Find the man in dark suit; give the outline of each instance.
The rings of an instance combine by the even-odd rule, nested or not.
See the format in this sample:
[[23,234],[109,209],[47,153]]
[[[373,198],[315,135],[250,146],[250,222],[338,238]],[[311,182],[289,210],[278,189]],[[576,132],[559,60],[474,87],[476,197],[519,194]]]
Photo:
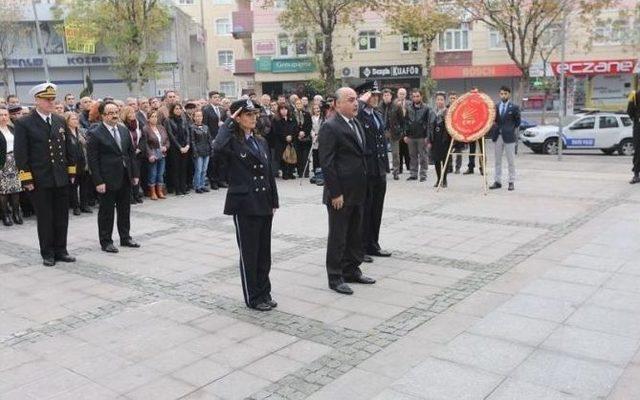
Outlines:
[[516,172],[515,167],[515,149],[517,138],[517,130],[520,124],[521,120],[520,110],[518,106],[512,103],[510,99],[511,91],[509,87],[503,86],[500,90],[500,95],[501,101],[496,106],[496,112],[495,121],[492,133],[492,139],[495,144],[495,175],[494,182],[489,189],[498,189],[502,187],[501,181],[502,175],[502,158],[504,152],[508,162],[509,179],[508,182],[508,191],[514,190],[514,184]]
[[350,282],[368,284],[374,284],[375,280],[363,275],[359,267],[364,257],[362,242],[362,224],[363,208],[366,196],[367,180],[365,158],[366,139],[363,127],[357,120],[358,104],[356,92],[352,88],[342,87],[336,93],[336,115],[322,126],[319,132],[319,157],[324,176],[323,202],[327,207],[329,219],[329,229],[327,245],[326,266],[328,274],[329,287],[340,294],[353,294],[352,289],[346,284]]
[[[203,118],[203,123],[208,126],[209,132],[212,140],[214,140],[218,133],[219,127],[223,125],[225,118],[225,112],[221,106],[221,97],[219,92],[215,91],[209,91],[209,103],[202,108]],[[225,168],[223,160],[213,154],[209,164],[207,173],[212,190],[216,190],[220,187],[227,187]]]
[[631,119],[633,124],[633,140],[635,152],[633,158],[633,177],[630,182],[631,184],[640,183],[640,90],[634,91],[630,94],[627,110],[627,113]]
[[363,226],[363,243],[365,255],[365,262],[373,261],[370,256],[389,257],[391,253],[381,249],[379,242],[379,236],[386,192],[386,175],[389,171],[389,162],[387,148],[387,142],[385,138],[385,128],[382,115],[377,109],[381,94],[375,82],[371,81],[358,87],[357,91],[362,94],[359,100],[359,109],[357,117],[364,129],[366,140],[365,156],[367,171],[367,193],[364,207]]
[[14,156],[22,185],[30,195],[36,214],[39,243],[44,266],[53,267],[57,261],[66,262],[74,262],[75,258],[70,256],[67,251],[67,238],[69,203],[68,184],[75,179],[76,168],[72,150],[65,133],[65,122],[63,118],[55,114],[56,85],[49,83],[44,83],[31,88],[30,93],[35,99],[36,106],[32,113],[15,121],[15,133]]
[[117,225],[121,246],[136,248],[141,246],[130,237],[130,199],[132,187],[138,184],[139,178],[138,164],[134,162],[135,150],[130,135],[126,128],[118,124],[118,106],[112,102],[104,102],[99,105],[98,111],[102,117],[102,123],[95,125],[88,135],[87,153],[89,165],[96,190],[100,195],[98,218],[99,240],[103,251],[117,254],[118,250],[113,244],[112,237],[114,218],[114,208],[117,209]]

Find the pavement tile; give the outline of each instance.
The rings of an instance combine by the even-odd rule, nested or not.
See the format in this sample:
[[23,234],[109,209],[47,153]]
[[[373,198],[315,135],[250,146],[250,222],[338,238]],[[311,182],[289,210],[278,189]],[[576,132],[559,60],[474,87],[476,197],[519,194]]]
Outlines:
[[532,318],[542,319],[553,322],[562,322],[574,312],[575,308],[570,302],[525,294],[518,294],[498,308],[497,310],[501,312],[514,314]]
[[622,336],[638,340],[640,340],[640,320],[637,314],[595,306],[587,305],[576,311],[566,322],[569,325],[591,330]]
[[202,388],[205,392],[209,392],[226,400],[241,400],[253,393],[258,391],[269,384],[271,382],[239,370],[238,370]]
[[535,385],[530,383],[515,380],[511,378],[507,378],[486,400],[572,400],[578,400],[579,397],[572,396],[552,389],[547,387]]
[[485,336],[498,338],[521,343],[531,346],[536,346],[546,339],[558,325],[557,323],[510,314],[496,311],[488,315],[484,318],[476,323],[468,329],[469,332]]
[[203,359],[192,363],[172,373],[173,376],[196,387],[204,386],[217,380],[233,371],[230,367],[214,362],[209,359]]

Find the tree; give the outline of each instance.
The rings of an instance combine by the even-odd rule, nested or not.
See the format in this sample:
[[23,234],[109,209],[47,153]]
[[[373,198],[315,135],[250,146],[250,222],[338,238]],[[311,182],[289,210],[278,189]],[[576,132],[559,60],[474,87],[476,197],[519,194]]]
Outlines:
[[[334,48],[334,36],[336,28],[340,25],[350,26],[354,27],[356,23],[362,20],[362,16],[365,11],[375,8],[377,2],[372,0],[283,0],[285,6],[278,18],[280,25],[286,30],[298,35],[305,36],[309,38],[316,38],[321,41],[319,47],[322,46],[319,68],[321,78],[327,82],[326,89],[328,94],[335,91],[337,84],[335,71]],[[262,6],[266,8],[275,6],[275,0],[265,0]]]
[[470,15],[473,20],[480,21],[499,33],[503,38],[508,55],[522,73],[519,85],[518,94],[521,100],[530,81],[530,69],[546,31],[553,25],[561,21],[565,13],[578,17],[585,22],[592,20],[602,10],[611,6],[617,0],[456,0],[455,3]]
[[9,89],[9,60],[14,52],[18,42],[16,39],[19,35],[26,31],[25,26],[19,22],[21,15],[21,9],[18,1],[6,0],[0,3],[0,80],[3,84],[4,95],[7,96]]
[[409,36],[409,38],[418,38],[422,44],[425,57],[424,63],[425,89],[425,96],[430,97],[431,93],[435,87],[435,81],[431,78],[432,56],[432,47],[439,34],[449,28],[456,26],[460,21],[458,17],[448,9],[444,8],[437,0],[423,0],[410,4],[395,0],[384,1],[381,8],[388,23],[395,33]]
[[115,67],[120,76],[125,80],[130,91],[140,94],[146,81],[156,76],[157,72],[156,66],[159,56],[158,52],[155,48],[165,36],[166,29],[170,26],[170,10],[159,0],[63,0],[67,10],[66,23],[81,26],[84,30],[100,40],[115,56]]

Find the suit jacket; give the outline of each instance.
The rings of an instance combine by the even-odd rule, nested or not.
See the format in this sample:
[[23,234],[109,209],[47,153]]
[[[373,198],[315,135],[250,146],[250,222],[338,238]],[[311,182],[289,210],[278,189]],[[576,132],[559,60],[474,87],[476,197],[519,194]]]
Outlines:
[[65,133],[66,129],[66,124],[63,118],[55,114],[51,114],[51,126],[49,127],[35,109],[30,114],[15,121],[14,155],[20,179],[23,185],[35,183],[36,188],[44,188],[63,187],[69,184],[70,177],[76,174],[76,168],[73,153],[68,141],[68,137]]
[[520,110],[518,106],[509,101],[504,116],[500,116],[500,103],[496,104],[496,112],[495,121],[492,133],[492,141],[497,141],[498,137],[502,136],[504,143],[515,143],[517,139],[516,131],[521,122]]
[[147,123],[147,118],[145,114],[142,111],[138,110],[135,115],[141,130],[142,130]]
[[213,139],[217,136],[219,129],[219,123],[221,119],[224,120],[224,110],[218,105],[218,109],[220,113],[220,117],[219,118],[211,104],[208,104],[202,108],[203,118],[203,123],[208,126],[209,133]]
[[[323,200],[324,204],[331,205],[331,199],[344,195],[344,206],[363,205],[366,195],[366,175],[365,150],[358,140],[353,130],[340,114],[336,114],[333,118],[329,119],[320,129],[318,138],[319,142],[319,158],[324,177]],[[361,134],[365,134],[362,126],[355,117],[355,122],[359,127]]]
[[273,214],[273,209],[279,208],[279,202],[276,184],[271,165],[271,159],[268,142],[260,136],[254,136],[259,147],[256,149],[245,141],[240,139],[233,133],[235,129],[233,121],[229,121],[221,127],[213,145],[214,154],[224,159],[228,170],[227,174],[229,186],[226,198],[224,213],[230,215],[268,216]]
[[[365,104],[359,101],[359,109],[357,117],[364,129],[366,136],[366,142],[365,155],[367,171],[367,175],[371,177],[385,177],[387,172],[389,172],[389,164],[387,148],[387,143],[384,134],[385,128],[382,114],[376,110],[372,110],[372,115],[365,111]],[[379,128],[373,115],[374,113],[380,125]]]
[[[129,132],[125,127],[118,124],[116,128],[120,137],[121,147],[118,147],[117,143],[109,130],[105,126],[103,122],[98,125],[95,125],[88,136],[88,142],[87,146],[88,160],[93,180],[95,185],[106,184],[107,190],[118,190],[124,185],[132,184],[133,178],[139,178],[139,172],[137,164],[134,160],[135,156],[135,150]],[[125,172],[129,179],[128,183],[124,181]]]
[[[3,134],[0,133],[0,169],[4,168],[4,166],[6,159],[7,147],[7,143],[5,138]],[[9,125],[9,130],[13,133],[14,133],[14,129],[10,126]]]

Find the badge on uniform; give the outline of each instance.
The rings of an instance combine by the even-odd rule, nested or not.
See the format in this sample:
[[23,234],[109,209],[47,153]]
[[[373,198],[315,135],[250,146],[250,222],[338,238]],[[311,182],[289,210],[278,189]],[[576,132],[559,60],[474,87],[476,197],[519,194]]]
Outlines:
[[244,159],[245,157],[246,159],[247,154],[248,153],[240,153],[240,157]]

